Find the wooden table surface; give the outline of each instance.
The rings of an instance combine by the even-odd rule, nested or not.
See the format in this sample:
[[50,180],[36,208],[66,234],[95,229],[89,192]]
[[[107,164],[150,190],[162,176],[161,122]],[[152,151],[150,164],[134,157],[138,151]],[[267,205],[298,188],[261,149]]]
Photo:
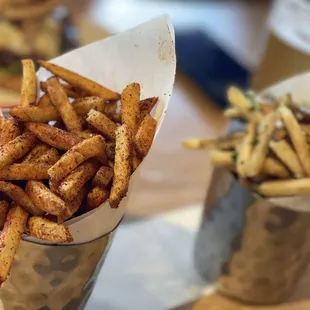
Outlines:
[[[208,97],[204,94],[187,78],[181,74],[177,74],[175,87],[166,119],[157,140],[144,164],[140,178],[135,185],[140,188],[132,198],[128,211],[129,216],[134,219],[181,207],[199,203],[203,200],[208,184],[211,169],[207,153],[203,151],[194,152],[183,149],[180,143],[185,137],[215,137],[223,133],[227,124],[220,111]],[[190,305],[178,308],[184,310],[192,309],[197,310],[301,310],[310,309],[310,271],[301,282],[291,302],[281,306],[259,307],[246,306],[223,297],[217,294],[208,296]],[[103,37],[105,32],[99,28],[91,26],[83,21],[82,28],[84,43],[88,43]],[[71,7],[79,14],[90,19],[89,12],[94,10],[94,6],[98,1],[87,1],[78,0],[79,6],[74,1],[74,6],[67,0]],[[91,8],[88,12],[87,8]]]

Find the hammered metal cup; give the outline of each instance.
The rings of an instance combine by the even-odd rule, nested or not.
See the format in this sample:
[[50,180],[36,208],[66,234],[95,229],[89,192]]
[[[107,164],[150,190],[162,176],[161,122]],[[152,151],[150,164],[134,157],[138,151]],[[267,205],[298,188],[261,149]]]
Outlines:
[[17,251],[11,273],[8,279],[0,288],[0,310],[75,310],[84,309],[86,303],[92,291],[102,265],[107,255],[115,230],[95,240],[83,244],[63,245],[44,245],[27,241],[22,241]]
[[196,264],[199,271],[208,281],[215,282],[217,291],[246,303],[255,304],[275,304],[280,303],[288,299],[294,291],[297,283],[307,268],[310,261],[310,213],[290,210],[275,205],[263,199],[256,197],[252,192],[241,186],[237,179],[225,169],[215,168],[205,204],[205,210],[201,227],[196,240],[195,253]]

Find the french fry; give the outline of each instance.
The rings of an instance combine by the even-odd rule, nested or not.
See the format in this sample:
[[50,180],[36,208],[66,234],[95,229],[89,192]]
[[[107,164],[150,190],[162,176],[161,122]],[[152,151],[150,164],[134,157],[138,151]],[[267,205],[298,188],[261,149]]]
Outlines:
[[45,94],[39,98],[37,106],[44,107],[52,107],[56,112],[54,113],[58,113],[58,112],[54,106],[53,105],[48,95],[46,94]]
[[231,135],[226,137],[222,137],[217,139],[205,139],[193,138],[182,141],[182,143],[185,148],[192,149],[211,149],[228,150],[235,149],[242,141],[244,137],[245,133],[241,133],[243,134],[239,136],[239,135],[235,136]]
[[27,106],[32,105],[36,103],[37,93],[37,83],[35,66],[32,60],[28,59],[24,59],[26,60],[22,60],[23,72],[23,76],[21,89],[20,104],[22,106]]
[[309,195],[310,193],[310,178],[303,178],[305,179],[284,180],[272,181],[268,181],[264,182],[257,186],[257,189],[256,187],[257,192],[263,196],[270,197],[286,196],[301,195]]
[[7,278],[11,269],[15,254],[25,229],[28,217],[28,213],[21,207],[17,204],[13,203],[10,208],[0,238],[0,284],[2,284]]
[[274,131],[278,117],[276,113],[273,112],[266,116],[262,123],[258,133],[257,138],[258,139],[257,143],[254,147],[249,160],[247,163],[246,171],[248,177],[254,177],[257,175],[259,175],[263,167],[263,164],[267,154],[270,140]]
[[244,117],[244,116],[240,110],[239,108],[235,107],[231,107],[227,109],[224,112],[224,116],[230,119],[236,119]]
[[216,166],[223,166],[234,170],[236,166],[236,158],[237,160],[236,152],[234,151],[226,151],[212,150],[210,153],[210,159],[213,165]]
[[14,164],[7,166],[2,169],[0,169],[0,180],[39,180],[48,179],[49,177],[48,171],[51,167],[51,164],[35,163],[17,163],[19,164]]
[[131,171],[131,153],[130,136],[132,132],[129,130],[126,124],[124,124],[116,129],[116,147],[115,154],[114,175],[113,182],[110,194],[109,200],[111,208],[117,208],[122,198],[126,196],[128,189],[129,182]]
[[113,121],[114,122],[118,124],[121,124],[122,122],[121,117],[121,113],[115,113],[115,114],[111,116],[111,118]]
[[102,113],[98,111],[92,109],[88,112],[87,116],[86,121],[93,126],[101,133],[106,137],[111,140],[115,140],[115,132],[117,127],[115,123]]
[[278,141],[286,139],[287,135],[287,131],[284,129],[276,129],[273,134],[272,137],[273,140]]
[[133,153],[132,160],[132,167],[133,171],[135,171],[141,163],[143,159],[142,158],[142,157],[138,155],[135,149],[133,149],[132,152]]
[[[70,85],[61,83],[61,85],[65,92],[68,97],[73,98],[79,98],[83,95],[87,95],[88,94],[84,94],[80,91],[75,89]],[[47,82],[45,81],[41,81],[40,84],[40,89],[46,93],[47,93]]]
[[62,216],[68,213],[69,209],[67,203],[62,200],[61,198],[57,196],[46,187],[43,183],[38,181],[31,180],[27,182],[26,188],[26,192],[35,205],[40,209],[45,212],[57,216]]
[[57,218],[58,223],[61,223],[65,221],[74,215],[78,210],[81,206],[84,199],[86,195],[87,189],[85,185],[80,191],[76,197],[71,201],[67,202],[68,208],[68,212],[62,215]]
[[306,176],[305,170],[301,164],[297,155],[290,145],[286,140],[281,140],[279,141],[270,141],[269,145],[271,150],[272,150],[277,157],[286,165],[296,178],[302,178]]
[[23,163],[28,163],[33,162],[39,157],[44,154],[44,153],[50,149],[50,148],[47,144],[39,143],[41,144],[37,144],[24,158],[22,162]]
[[32,216],[28,221],[29,232],[30,236],[55,243],[64,243],[74,241],[71,234],[66,226],[62,224],[58,224],[45,218],[37,216]]
[[114,173],[112,168],[110,167],[102,166],[97,172],[94,178],[93,179],[92,184],[95,186],[103,187],[107,187],[112,179]]
[[0,181],[0,191],[4,193],[5,194],[22,207],[29,213],[33,215],[39,215],[43,214],[43,211],[36,207],[34,203],[32,202],[30,198],[22,188],[9,182]]
[[307,176],[310,176],[310,157],[309,148],[307,144],[306,134],[303,132],[298,123],[291,110],[285,106],[281,106],[279,109],[279,112],[295,149],[298,157],[305,171]]
[[57,150],[58,149],[52,148],[50,149],[40,156],[33,161],[35,163],[37,163],[49,165],[54,165],[60,158],[60,156]]
[[105,155],[105,148],[106,144],[102,136],[97,135],[89,139],[84,140],[74,146],[62,156],[58,162],[50,168],[48,172],[51,178],[56,183],[60,181],[64,178],[80,164],[88,159],[92,157],[99,157],[103,158]]
[[34,146],[37,140],[35,136],[31,133],[26,133],[22,135],[17,137],[11,141],[0,147],[0,169],[13,163],[17,160],[21,158],[31,150]]
[[114,160],[115,156],[115,142],[107,142],[106,147],[106,152],[108,159]]
[[88,160],[83,163],[71,172],[68,176],[63,179],[58,188],[58,192],[63,199],[67,201],[71,201],[76,198],[83,187],[96,173],[99,168],[99,164],[93,160]]
[[103,98],[106,100],[119,100],[120,96],[119,94],[106,88],[101,85],[82,76],[59,66],[42,60],[39,60],[38,62],[40,66],[44,68],[68,83],[73,86],[81,89],[85,91],[89,94],[94,96],[98,96]]
[[86,130],[87,131],[75,131],[74,134],[75,134],[82,139],[88,139],[96,135],[97,134],[95,134],[91,132]]
[[86,212],[88,212],[97,208],[102,204],[108,200],[109,196],[109,190],[96,186],[90,190],[87,196],[87,199]]
[[6,119],[4,122],[3,128],[0,133],[0,145],[3,145],[9,142],[14,139],[18,136],[22,134],[22,129],[21,125],[17,123],[14,119]]
[[310,125],[308,124],[300,124],[300,126],[302,130],[303,131],[308,135],[310,136]]
[[105,105],[104,114],[111,118],[113,115],[117,113],[117,105],[116,101],[111,101],[109,102],[105,102]]
[[56,110],[54,106],[44,106],[40,105],[42,106],[19,106],[11,108],[9,112],[11,116],[12,116],[17,120],[21,122],[33,122],[46,123],[50,121],[53,121],[60,120],[60,116],[57,110]]
[[238,108],[245,117],[254,121],[259,122],[262,117],[261,113],[260,113],[254,105],[250,103],[249,99],[237,88],[235,87],[230,87],[228,90],[227,94],[228,100],[229,101],[231,105]]
[[134,140],[134,144],[135,148],[140,155],[142,156],[146,156],[151,147],[155,135],[157,123],[158,122],[154,119],[153,119],[148,113],[142,121],[136,133]]
[[138,121],[140,117],[140,85],[137,83],[133,83],[129,85],[123,90],[123,91],[121,95],[121,109],[122,123],[127,125],[130,135],[133,138],[136,133],[138,125]]
[[276,159],[271,157],[267,157],[264,162],[262,173],[271,176],[273,176],[281,178],[288,178],[290,175],[290,173],[287,168],[283,165]]
[[140,113],[139,122],[140,122],[144,119],[145,115],[150,114],[152,110],[155,106],[157,103],[159,98],[157,97],[152,97],[140,101]]
[[247,175],[247,163],[248,163],[251,156],[253,150],[256,137],[256,122],[252,121],[250,121],[247,127],[247,131],[245,136],[238,149],[238,156],[236,166],[238,174],[242,177],[246,177]]
[[3,116],[0,114],[0,132],[3,130],[7,119]]
[[105,109],[105,103],[103,98],[95,96],[90,96],[92,97],[86,97],[77,99],[71,103],[74,109],[79,116],[83,116],[87,114],[91,109],[104,113]]
[[73,107],[70,103],[68,98],[64,90],[60,84],[57,78],[54,77],[47,80],[47,91],[50,99],[53,104],[61,116],[62,119],[65,124],[68,131],[81,131],[82,129],[81,122],[78,116]]
[[31,131],[35,135],[42,141],[51,146],[63,150],[67,150],[71,148],[75,145],[82,141],[82,139],[73,133],[70,133],[61,129],[46,124],[36,123],[26,123],[27,129]]
[[1,200],[0,203],[0,230],[2,230],[4,226],[4,224],[6,220],[9,209],[9,207],[10,207],[8,202],[4,200]]
[[265,115],[275,110],[276,106],[275,104],[263,104],[263,103],[259,105],[260,111],[263,112],[261,113]]

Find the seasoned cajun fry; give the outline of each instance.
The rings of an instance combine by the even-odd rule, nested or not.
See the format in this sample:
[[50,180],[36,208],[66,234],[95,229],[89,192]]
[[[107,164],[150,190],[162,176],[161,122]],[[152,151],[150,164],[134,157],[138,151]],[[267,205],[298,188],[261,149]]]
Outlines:
[[35,66],[32,60],[28,59],[24,60],[22,60],[23,72],[23,76],[21,89],[20,104],[22,106],[27,106],[32,105],[36,103],[37,93],[37,83]]
[[155,134],[156,131],[157,121],[150,116],[148,113],[142,121],[136,133],[134,140],[134,146],[138,153],[142,156],[146,156],[151,147]]
[[17,120],[21,122],[33,122],[46,123],[50,121],[60,120],[60,116],[58,112],[55,108],[54,106],[18,106],[10,109],[9,113],[12,116]]
[[103,187],[107,187],[113,177],[113,169],[110,167],[102,166],[97,172],[94,178],[93,179],[92,184],[95,186]]
[[30,237],[31,236],[38,238],[42,240],[49,241],[55,243],[59,243],[72,242],[73,240],[72,236],[69,231],[67,227],[62,224],[58,224],[54,222],[44,218],[38,216],[34,216],[29,219],[28,224]]
[[286,165],[296,178],[302,178],[306,176],[305,170],[301,164],[297,155],[288,142],[284,140],[280,140],[282,141],[270,141],[269,145],[271,149],[278,158]]
[[53,105],[48,95],[46,94],[44,94],[39,100],[37,105],[41,107],[52,107],[56,112],[54,113],[58,113],[58,112],[54,106]]
[[39,143],[25,156],[22,162],[23,163],[28,163],[33,162],[39,157],[44,154],[44,153],[50,149],[50,148],[47,144],[41,143]]
[[0,284],[2,284],[7,278],[9,274],[14,258],[16,251],[21,239],[23,233],[26,227],[28,217],[28,213],[22,208],[18,204],[13,203],[10,208],[4,226],[3,230],[0,237]]
[[6,119],[4,116],[2,116],[1,112],[0,114],[0,132],[3,130],[5,125]]
[[[79,98],[83,95],[84,95],[81,91],[77,90],[75,90],[72,86],[67,84],[62,84],[61,82],[61,85],[65,92],[68,97],[73,98]],[[40,84],[40,89],[46,93],[47,93],[47,82],[45,81],[41,81]],[[85,95],[87,95],[86,92]]]
[[6,220],[9,209],[9,207],[10,207],[8,202],[4,200],[1,200],[0,203],[0,230],[2,230],[4,226],[4,224]]
[[21,158],[30,151],[35,144],[37,140],[35,136],[31,133],[26,133],[24,134],[19,136],[14,139],[6,144],[0,147],[0,169],[15,162],[17,160]]
[[74,200],[67,202],[68,207],[68,211],[67,213],[62,215],[57,218],[58,223],[61,223],[65,221],[74,215],[78,210],[80,208],[85,197],[87,192],[87,189],[85,185],[80,191],[76,197],[75,196]]
[[122,123],[121,117],[121,113],[117,113],[113,115],[112,114],[111,118],[113,121],[114,122],[120,124]]
[[310,176],[310,158],[309,147],[308,147],[305,133],[303,132],[298,123],[292,112],[287,106],[282,106],[279,108],[279,112],[286,128],[290,137],[299,159],[306,172],[307,176]]
[[62,119],[65,124],[68,131],[81,131],[82,129],[81,122],[78,116],[70,102],[64,90],[61,86],[57,78],[54,77],[47,80],[47,91],[50,99],[53,104],[61,116]]
[[144,118],[146,114],[150,114],[152,110],[155,106],[157,103],[159,98],[157,97],[152,97],[140,101],[140,113],[139,122],[141,122]]
[[132,167],[133,171],[135,171],[141,163],[142,162],[142,158],[138,155],[135,149],[133,149],[132,152],[133,153],[132,158]]
[[26,192],[35,205],[40,209],[47,213],[57,216],[62,216],[69,212],[68,205],[61,198],[57,196],[48,189],[42,182],[36,181],[31,180],[27,182],[26,188]]
[[264,162],[262,173],[268,175],[283,178],[288,178],[290,175],[290,173],[287,168],[278,161],[278,160],[271,157],[267,157]]
[[109,102],[105,102],[105,105],[104,114],[108,116],[108,117],[112,117],[113,115],[117,113],[117,105],[116,101],[111,101]]
[[63,179],[58,188],[58,192],[63,199],[67,201],[71,201],[76,198],[79,193],[83,187],[96,173],[99,168],[99,163],[93,160],[88,160],[83,163],[71,172],[68,176]]
[[108,159],[109,159],[113,160],[115,157],[115,142],[107,142],[106,147],[106,152]]
[[103,98],[95,96],[90,96],[92,97],[86,97],[77,99],[71,103],[74,109],[79,116],[83,116],[87,114],[91,109],[104,113],[105,111],[105,103]]
[[48,172],[50,176],[56,183],[60,181],[64,178],[80,164],[88,159],[92,157],[99,157],[103,158],[105,155],[105,148],[106,144],[102,136],[97,135],[93,137],[85,140],[84,140],[73,147],[63,155],[57,163],[50,168]]
[[60,158],[60,156],[57,150],[58,149],[52,148],[50,149],[40,156],[33,161],[34,163],[38,163],[50,165],[54,165]]
[[115,140],[115,132],[117,127],[115,123],[102,113],[98,111],[92,109],[88,112],[87,116],[86,121],[93,126],[101,133],[106,137],[111,140]]
[[75,131],[74,134],[75,134],[82,139],[88,139],[96,135],[97,134],[92,133],[89,131]]
[[14,201],[22,207],[29,213],[33,215],[39,215],[43,214],[43,211],[37,208],[30,198],[22,188],[9,182],[0,181],[0,191],[4,193]]
[[110,205],[113,208],[117,208],[122,198],[126,196],[128,189],[129,182],[131,171],[131,149],[130,138],[131,132],[128,128],[126,124],[124,124],[116,129],[116,147],[115,154],[114,175],[113,182],[109,199]]
[[133,83],[129,85],[123,90],[123,91],[121,95],[121,109],[122,123],[127,125],[131,137],[133,138],[136,133],[138,125],[138,121],[140,117],[140,85],[137,83]]
[[259,122],[262,116],[260,112],[258,111],[256,106],[252,103],[250,101],[240,90],[235,87],[230,87],[228,90],[227,94],[228,100],[233,106],[238,108],[245,117],[254,121]]
[[22,129],[21,125],[17,123],[14,119],[6,119],[3,128],[0,133],[0,145],[3,145],[14,139],[18,136],[22,134]]
[[240,110],[239,108],[235,107],[231,107],[227,109],[224,112],[224,116],[231,119],[243,118],[244,116]]
[[63,150],[67,150],[71,148],[75,145],[82,141],[82,139],[73,133],[68,132],[52,126],[46,124],[32,123],[26,123],[27,129],[31,131],[35,135],[42,141],[51,146]]
[[257,138],[258,139],[257,143],[254,147],[250,158],[247,164],[246,172],[248,177],[253,177],[259,174],[262,170],[264,161],[268,151],[269,142],[271,138],[275,128],[278,117],[275,112],[272,112],[268,115],[267,115],[260,126]]
[[268,181],[264,182],[257,186],[256,191],[257,189],[257,192],[264,196],[270,197],[271,196],[275,197],[280,196],[306,195],[310,195],[310,178],[306,178],[302,179],[288,180]]
[[256,133],[256,122],[252,121],[250,121],[247,127],[247,131],[245,136],[238,149],[238,154],[236,166],[238,174],[242,177],[246,177],[247,175],[247,165],[251,156],[253,149],[255,145]]
[[87,196],[87,199],[86,212],[88,212],[94,209],[95,209],[105,202],[106,202],[109,197],[109,190],[97,186],[91,189]]
[[44,67],[44,68],[60,78],[68,83],[73,86],[81,89],[85,91],[91,95],[102,97],[106,100],[117,100],[121,97],[119,94],[106,88],[101,85],[82,76],[59,66],[42,60],[39,60],[38,62],[40,66]]
[[48,179],[49,177],[48,171],[51,167],[51,164],[35,163],[17,163],[19,164],[14,164],[7,166],[2,169],[0,169],[0,180],[39,180]]

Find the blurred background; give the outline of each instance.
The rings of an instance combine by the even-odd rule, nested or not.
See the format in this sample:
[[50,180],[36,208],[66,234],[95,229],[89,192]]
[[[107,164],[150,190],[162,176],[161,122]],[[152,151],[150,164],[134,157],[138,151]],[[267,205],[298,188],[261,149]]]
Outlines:
[[[191,259],[194,234],[199,225],[200,212],[212,170],[206,151],[191,152],[182,148],[180,141],[189,137],[216,137],[224,132],[227,124],[222,114],[222,108],[226,105],[225,92],[228,85],[235,84],[243,88],[251,87],[258,90],[289,76],[309,69],[310,35],[310,2],[305,0],[230,0],[200,0],[0,0],[0,104],[3,108],[18,103],[21,73],[19,60],[26,57],[51,59],[69,50],[104,38],[127,29],[161,14],[166,13],[170,15],[176,31],[176,47],[178,67],[174,92],[166,119],[158,138],[140,171],[140,178],[133,186],[138,189],[130,199],[127,216],[103,270],[102,279],[90,302],[89,309],[192,309],[184,304],[203,295],[206,286],[193,269]],[[121,301],[117,296],[119,289],[128,293]],[[132,245],[141,244],[141,249],[131,250]],[[126,256],[127,264],[119,260]]]

